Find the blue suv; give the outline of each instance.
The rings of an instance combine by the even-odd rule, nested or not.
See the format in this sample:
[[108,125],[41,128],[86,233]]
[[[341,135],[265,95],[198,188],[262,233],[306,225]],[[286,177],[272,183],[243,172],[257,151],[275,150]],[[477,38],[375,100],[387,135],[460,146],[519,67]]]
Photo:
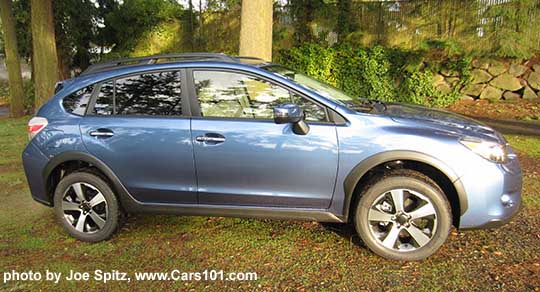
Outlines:
[[248,217],[352,223],[362,240],[374,253],[390,259],[419,260],[433,254],[446,240],[452,225],[461,229],[497,227],[507,222],[519,209],[521,201],[522,173],[516,156],[501,134],[473,120],[447,112],[418,106],[375,101],[350,96],[331,86],[279,65],[254,58],[205,53],[192,53],[124,59],[92,65],[78,77],[57,84],[56,93],[29,122],[28,129],[31,140],[23,153],[24,167],[33,199],[52,207],[59,221],[69,234],[83,241],[96,242],[110,238],[121,226],[126,214],[137,213]]

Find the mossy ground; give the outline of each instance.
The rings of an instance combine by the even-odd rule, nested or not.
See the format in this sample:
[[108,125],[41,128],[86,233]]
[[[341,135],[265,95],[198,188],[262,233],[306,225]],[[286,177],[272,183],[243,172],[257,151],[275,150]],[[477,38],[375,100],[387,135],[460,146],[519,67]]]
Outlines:
[[513,221],[500,229],[460,232],[454,230],[441,250],[425,261],[406,263],[385,260],[368,251],[355,234],[350,226],[318,223],[225,218],[167,216],[132,216],[119,234],[109,241],[93,244],[80,242],[68,236],[55,221],[52,210],[32,201],[21,166],[21,152],[27,142],[25,130],[27,118],[17,119],[0,119],[0,273],[8,271],[53,271],[67,273],[71,270],[92,272],[96,269],[125,271],[131,273],[138,271],[169,271],[176,269],[183,271],[223,270],[231,272],[248,271],[258,272],[258,280],[241,282],[221,281],[158,282],[154,281],[111,282],[106,285],[93,281],[71,282],[63,280],[58,285],[45,281],[0,283],[0,289],[5,291],[95,289],[145,291],[159,291],[176,289],[221,291],[228,290],[269,290],[297,291],[312,290],[335,291],[456,291],[520,291],[540,289],[540,183],[540,173],[534,167],[540,164],[540,138],[516,136],[508,137],[522,158],[529,161],[524,167],[524,208]]

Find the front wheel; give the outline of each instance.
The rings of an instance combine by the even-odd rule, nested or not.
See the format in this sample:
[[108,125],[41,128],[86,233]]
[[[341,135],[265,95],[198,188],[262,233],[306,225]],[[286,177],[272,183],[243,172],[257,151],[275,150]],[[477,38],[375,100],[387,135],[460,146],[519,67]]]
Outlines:
[[452,219],[450,206],[442,190],[429,178],[417,172],[402,170],[389,174],[378,180],[370,186],[362,193],[357,205],[354,217],[355,228],[365,244],[375,253],[388,259],[409,261],[425,259],[437,251],[447,238],[451,227]]
[[54,196],[54,206],[56,217],[66,230],[74,237],[80,240],[90,242],[96,242],[108,239],[119,229],[120,223],[120,219],[122,214],[116,197],[109,185],[99,176],[88,172],[76,172],[63,177],[56,188]]

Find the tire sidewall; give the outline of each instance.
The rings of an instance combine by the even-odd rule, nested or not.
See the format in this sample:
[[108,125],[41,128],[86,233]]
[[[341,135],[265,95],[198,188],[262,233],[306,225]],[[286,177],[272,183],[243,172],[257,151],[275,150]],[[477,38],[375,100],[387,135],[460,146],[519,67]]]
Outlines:
[[[404,176],[391,176],[378,181],[366,190],[361,197],[357,206],[354,217],[354,223],[356,230],[365,244],[375,253],[388,259],[409,261],[414,260],[422,260],[436,252],[447,239],[452,223],[452,217],[449,203],[439,187],[433,184],[414,177]],[[437,227],[433,238],[424,246],[413,251],[401,252],[395,251],[382,246],[380,242],[375,238],[370,229],[368,218],[368,211],[371,207],[373,203],[380,195],[394,189],[409,189],[417,192],[428,198],[434,206],[437,216]]]
[[[57,219],[70,235],[82,241],[91,242],[96,242],[108,239],[114,234],[118,227],[119,207],[117,199],[110,187],[103,179],[91,173],[85,172],[77,172],[68,175],[61,179],[55,190],[54,197],[54,212]],[[78,231],[66,220],[61,206],[64,194],[68,187],[77,182],[90,184],[99,190],[104,197],[107,203],[107,219],[104,227],[95,233],[89,234]]]

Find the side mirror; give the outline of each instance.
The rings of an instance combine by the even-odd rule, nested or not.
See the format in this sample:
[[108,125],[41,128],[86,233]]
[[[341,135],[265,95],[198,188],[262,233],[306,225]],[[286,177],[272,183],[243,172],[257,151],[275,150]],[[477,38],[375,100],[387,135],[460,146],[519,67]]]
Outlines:
[[277,124],[282,124],[293,123],[293,133],[300,135],[306,135],[309,131],[309,126],[304,120],[305,115],[302,108],[297,105],[293,103],[284,103],[279,105],[274,108],[274,122]]

